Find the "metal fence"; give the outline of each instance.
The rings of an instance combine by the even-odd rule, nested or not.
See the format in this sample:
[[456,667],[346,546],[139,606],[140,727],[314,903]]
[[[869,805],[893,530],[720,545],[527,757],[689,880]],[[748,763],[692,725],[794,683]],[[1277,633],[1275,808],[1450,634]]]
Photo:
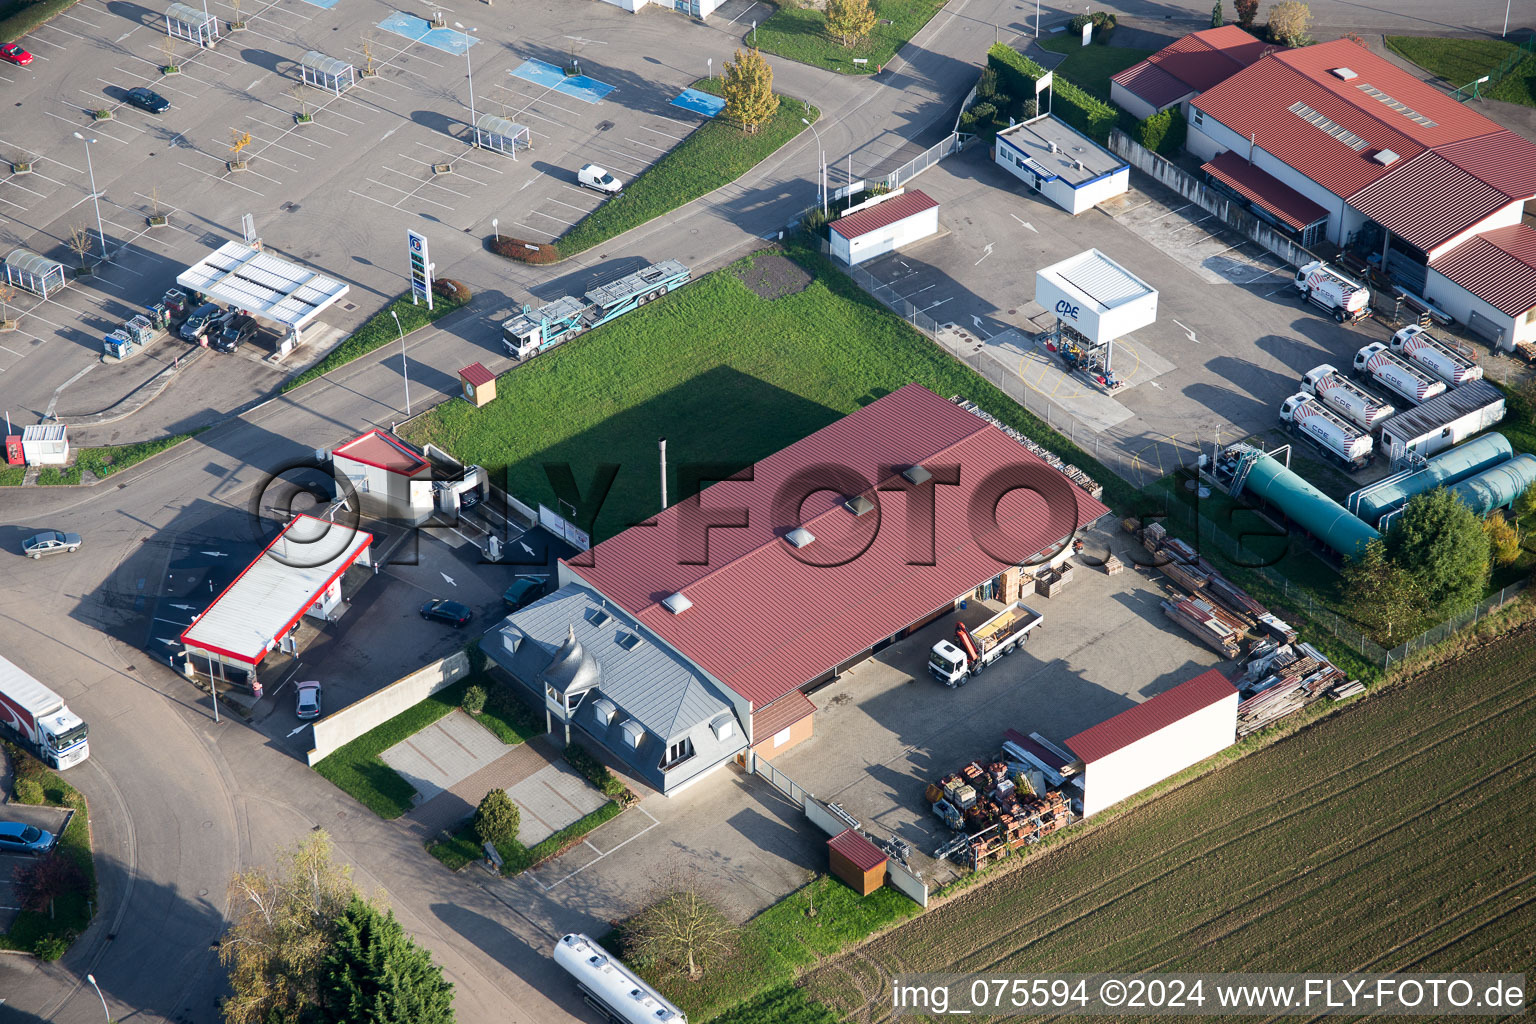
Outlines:
[[886,176],[884,180],[886,187],[892,190],[903,187],[914,177],[960,149],[969,136],[963,136],[957,132],[952,132],[948,137]]
[[803,808],[807,799],[812,795],[787,775],[778,769],[768,760],[749,753],[748,756],[751,760],[751,772],[767,781],[797,805]]
[[1464,102],[1481,97],[1484,85],[1489,89],[1495,86],[1525,60],[1536,53],[1536,35],[1532,35],[1504,60],[1487,74],[1468,84],[1457,89],[1452,95],[1454,99]]
[[1505,587],[1470,610],[1426,631],[1413,639],[1387,652],[1384,664],[1388,666],[1428,647],[1447,639],[1460,630],[1473,626],[1487,616],[1515,599],[1528,586],[1528,581],[1523,579]]

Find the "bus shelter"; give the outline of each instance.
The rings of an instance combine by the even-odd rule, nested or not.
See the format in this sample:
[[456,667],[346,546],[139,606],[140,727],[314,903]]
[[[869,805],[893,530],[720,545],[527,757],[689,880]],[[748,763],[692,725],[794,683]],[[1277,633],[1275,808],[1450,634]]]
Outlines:
[[171,4],[166,10],[165,15],[168,35],[194,42],[200,46],[211,46],[219,36],[217,19],[200,9],[179,2]]
[[505,118],[488,113],[479,116],[475,125],[475,143],[476,147],[504,154],[511,154],[515,161],[517,148],[532,149],[531,133],[528,127],[516,124]]
[[17,248],[6,257],[4,263],[6,283],[37,293],[46,299],[51,291],[61,290],[66,283],[65,272],[62,264],[21,248]]
[[355,69],[350,63],[327,55],[312,49],[304,54],[300,62],[301,75],[304,82],[314,87],[324,89],[338,96],[355,84]]

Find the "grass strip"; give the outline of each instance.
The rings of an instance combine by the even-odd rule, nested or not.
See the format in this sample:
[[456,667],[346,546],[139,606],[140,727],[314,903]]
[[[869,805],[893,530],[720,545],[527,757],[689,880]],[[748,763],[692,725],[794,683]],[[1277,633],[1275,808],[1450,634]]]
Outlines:
[[[847,47],[827,33],[825,13],[808,5],[781,4],[774,15],[756,28],[755,43],[762,52],[776,54],[799,62],[845,74],[875,74],[946,5],[947,0],[871,0],[878,22],[867,36]],[[854,64],[854,58],[863,58],[868,63]]]
[[[401,331],[409,334],[438,320],[462,307],[466,303],[440,294],[434,295],[434,309],[412,303],[410,292],[393,300],[333,349],[315,365],[293,376],[283,383],[280,391],[287,393],[385,345],[399,340]],[[399,326],[398,330],[392,314],[398,314]]]
[[[821,112],[800,100],[781,96],[779,109],[769,123],[752,135],[724,119],[723,113],[699,127],[626,186],[621,194],[608,198],[555,243],[562,258],[575,255],[663,215],[738,179],[805,130],[802,118],[815,123]],[[703,80],[693,83],[695,89],[719,95],[719,81]]]
[[[1520,51],[1521,47],[1503,40],[1435,37],[1431,36],[1385,36],[1385,44],[1392,51],[1444,80],[1451,89],[1464,88],[1491,72]],[[1536,55],[1528,55],[1498,82],[1479,90],[1479,96],[1529,106],[1536,106]]]
[[88,926],[93,915],[97,884],[92,850],[87,801],[84,797],[59,775],[18,746],[6,742],[5,747],[15,774],[15,803],[73,808],[75,812],[58,841],[57,850],[79,867],[87,883],[81,889],[59,897],[54,901],[52,915],[26,910],[20,911],[8,932],[0,936],[0,948],[32,953],[44,960],[55,960],[64,954],[77,936]]
[[[512,877],[562,853],[570,846],[623,811],[624,807],[618,801],[610,799],[602,806],[577,821],[547,837],[532,847],[526,847],[517,840],[497,845],[497,851],[503,862],[502,876]],[[467,864],[484,858],[483,847],[472,826],[472,818],[467,818],[452,832],[427,844],[428,852],[451,870],[457,871]]]
[[1070,81],[1089,93],[1106,102],[1110,101],[1110,78],[1146,58],[1156,51],[1107,45],[1082,46],[1080,38],[1063,35],[1036,40],[1043,49],[1066,55],[1066,59],[1052,70],[1054,75]]
[[104,479],[169,449],[196,435],[199,430],[159,439],[119,446],[77,449],[75,465],[65,467],[43,467],[36,480],[39,485],[79,485],[82,481],[84,472],[88,471],[97,479]]
[[36,0],[30,3],[23,0],[0,6],[0,42],[15,42],[73,6],[78,0]]

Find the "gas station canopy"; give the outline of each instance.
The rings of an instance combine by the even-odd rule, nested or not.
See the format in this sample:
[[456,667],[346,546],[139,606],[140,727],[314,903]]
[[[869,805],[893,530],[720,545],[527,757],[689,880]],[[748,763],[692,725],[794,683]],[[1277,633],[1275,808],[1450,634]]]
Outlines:
[[264,319],[289,326],[296,335],[322,312],[347,294],[349,286],[306,267],[255,249],[243,243],[231,241],[178,275],[176,284]]
[[1097,249],[1091,249],[1037,272],[1035,300],[1061,322],[1074,328],[1095,345],[1104,345],[1156,321],[1158,292]]

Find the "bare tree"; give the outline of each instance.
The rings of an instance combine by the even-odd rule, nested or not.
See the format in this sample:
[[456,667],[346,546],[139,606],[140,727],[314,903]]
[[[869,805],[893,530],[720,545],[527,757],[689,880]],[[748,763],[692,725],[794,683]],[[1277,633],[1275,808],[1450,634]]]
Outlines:
[[697,980],[709,968],[725,958],[733,948],[736,929],[706,894],[701,879],[695,871],[675,873],[654,888],[649,905],[630,920],[626,941],[637,963],[682,973],[690,980]]
[[372,51],[372,39],[366,36],[362,40],[362,51],[365,61],[361,74],[365,77],[371,77],[377,74],[374,58]]
[[164,69],[168,70],[178,68],[177,56],[179,41],[175,36],[167,35],[162,42],[160,47],[165,59]]
[[233,11],[232,24],[234,26],[243,27],[245,23],[240,17],[241,0],[229,0]]
[[92,246],[88,225],[74,225],[69,228],[66,241],[69,249],[77,255],[82,268],[84,267]]
[[308,110],[310,91],[309,84],[300,80],[291,88],[290,93],[299,105],[299,120],[309,120],[311,116]]
[[0,278],[0,323],[9,323],[11,319],[8,310],[9,302],[14,300],[16,293],[15,287],[5,280]]

